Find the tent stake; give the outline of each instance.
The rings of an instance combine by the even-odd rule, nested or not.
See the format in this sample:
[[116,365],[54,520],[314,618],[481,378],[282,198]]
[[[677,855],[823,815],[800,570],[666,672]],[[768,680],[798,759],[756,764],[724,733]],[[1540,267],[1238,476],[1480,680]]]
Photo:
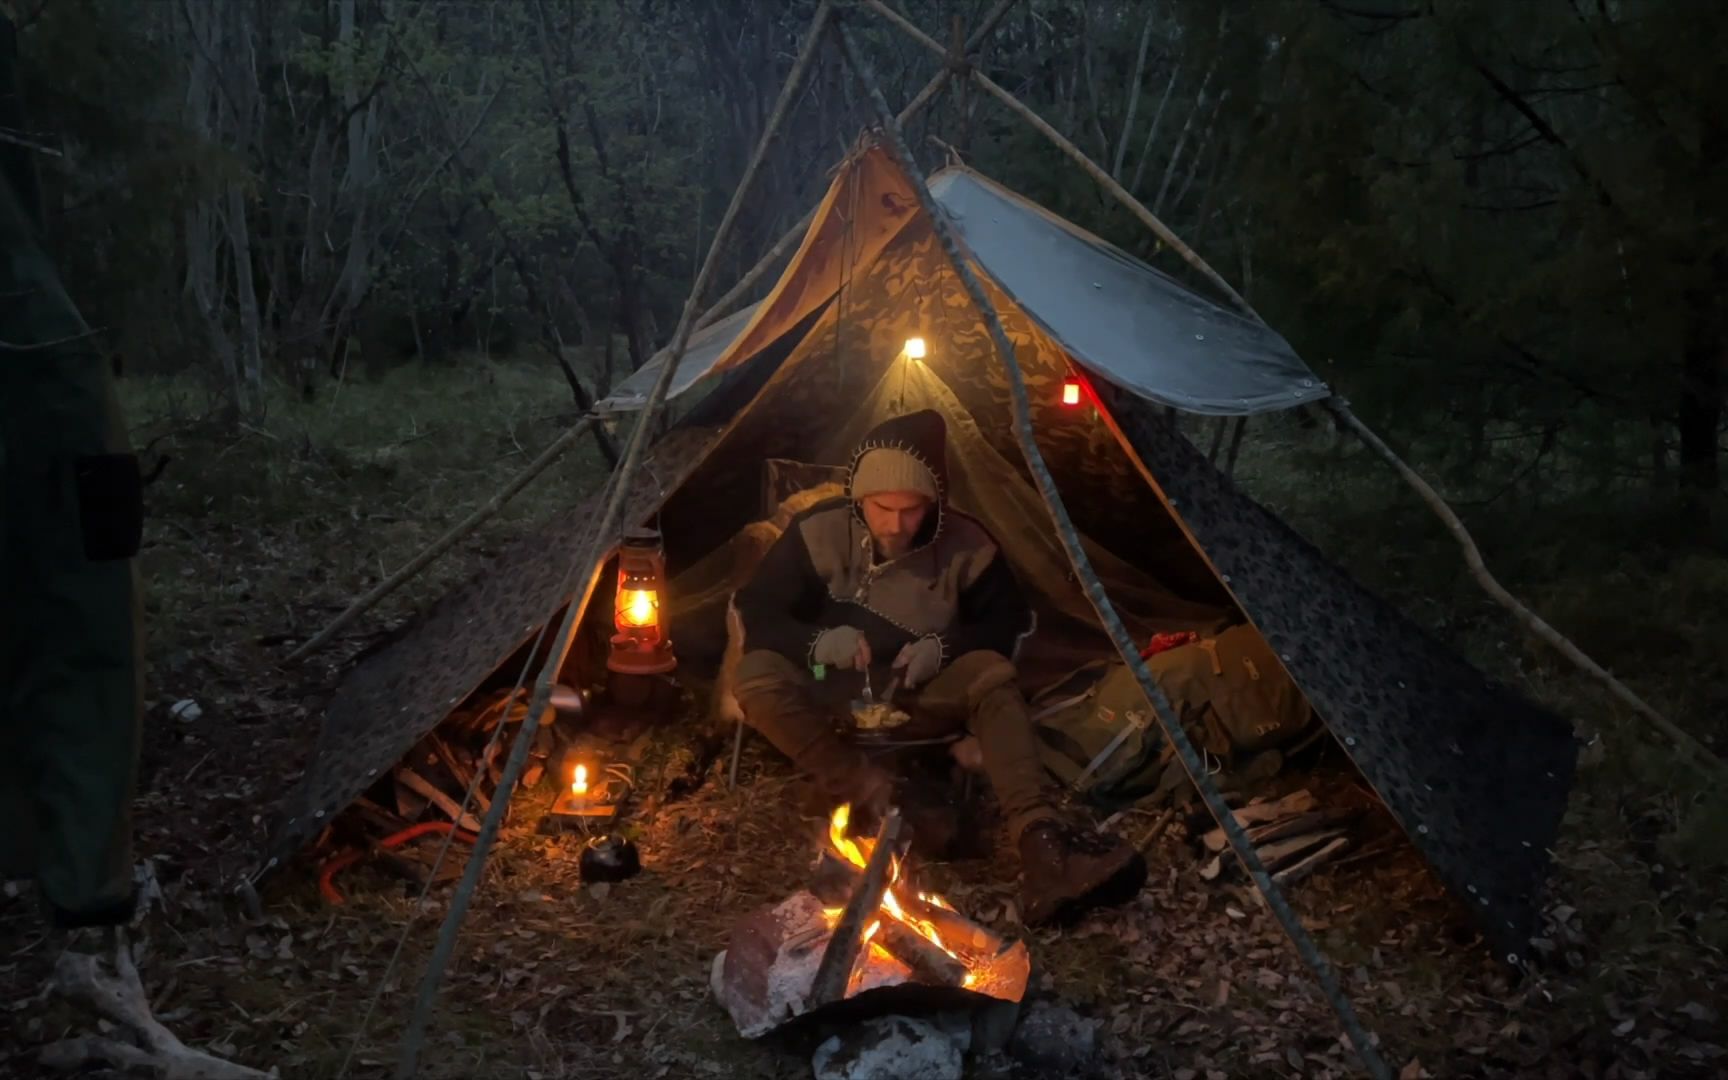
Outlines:
[[410,579],[499,510],[505,503],[554,462],[597,421],[592,414],[582,417],[542,451],[539,456],[483,504],[435,540],[396,571],[359,598],[316,634],[291,652],[282,662],[283,666],[291,666],[320,648],[362,614]]
[[1186,769],[1230,843],[1335,1010],[1355,1050],[1372,1076],[1389,1078],[1391,1074],[1339,986],[1333,972],[1267,872],[1251,842],[1223,799],[1170,705],[1145,664],[1092,567],[1041,452],[1032,427],[1028,393],[1013,344],[1007,336],[995,308],[959,248],[945,212],[931,194],[874,77],[843,23],[836,20],[832,28],[843,52],[877,114],[889,147],[899,162],[949,262],[985,321],[1008,378],[1017,437],[1028,465],[1078,577],[1120,655],[1134,675]]
[[[725,315],[807,231],[812,222],[817,207],[812,206],[737,283],[705,312],[696,323],[696,329],[703,329]],[[954,73],[954,69],[946,64],[898,114],[898,122],[904,126],[924,110],[950,81]],[[997,4],[986,14],[964,44],[964,52],[969,53],[980,47],[1008,12],[1020,0],[998,0]]]
[[548,708],[553,680],[591,596],[601,560],[620,529],[626,503],[653,427],[656,413],[666,397],[694,327],[697,307],[708,287],[746,195],[784,119],[802,87],[831,16],[830,0],[821,0],[804,43],[710,245],[703,264],[684,305],[667,364],[663,367],[633,428],[626,450],[610,481],[611,490],[589,548],[570,570],[582,565],[587,571],[587,586],[581,597],[572,597],[558,633],[536,675],[530,707],[510,751],[491,808],[487,812],[429,960],[403,1042],[396,1072],[397,1080],[410,1080],[417,1074],[419,1057],[444,969],[449,961],[464,917],[537,732],[536,719]]
[[[1698,761],[1719,773],[1728,771],[1727,763],[1639,697],[1498,583],[1486,569],[1474,540],[1444,500],[1335,395],[1320,403],[1393,467],[1439,517],[1461,545],[1466,562],[1479,586],[1534,634],[1554,647],[1569,661],[1604,684],[1608,690],[1654,726],[1675,745],[1685,759]],[[1263,326],[1265,320],[1213,267],[1081,150],[1018,98],[976,69],[970,70],[972,80],[1050,140],[1243,313]],[[946,49],[880,0],[858,0],[932,51],[945,54]]]

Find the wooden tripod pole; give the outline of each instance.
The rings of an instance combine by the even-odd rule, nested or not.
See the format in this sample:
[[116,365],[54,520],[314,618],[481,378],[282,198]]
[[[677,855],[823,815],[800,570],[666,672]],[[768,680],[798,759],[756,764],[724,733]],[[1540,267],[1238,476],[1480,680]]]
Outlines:
[[[1441,520],[1459,542],[1471,574],[1484,591],[1533,634],[1557,649],[1565,658],[1602,683],[1616,697],[1659,730],[1688,759],[1720,775],[1728,770],[1722,759],[1642,699],[1509,592],[1489,572],[1472,537],[1446,501],[1336,396],[1321,403],[1393,468]],[[1266,321],[1212,266],[1072,142],[1010,92],[974,68],[969,73],[974,82],[1051,141],[1247,317],[1264,326]],[[946,49],[881,0],[859,1],[933,52],[946,55]]]
[[[696,325],[697,330],[707,327],[722,317],[790,250],[809,228],[816,210],[813,205],[773,246],[754,266],[701,316]],[[954,73],[952,68],[945,65],[898,114],[897,121],[903,126],[924,110],[949,83]],[[968,54],[980,47],[1008,12],[1020,0],[999,0],[964,42],[964,51]]]
[[536,733],[535,717],[542,716],[549,704],[552,683],[587,604],[602,559],[620,531],[625,506],[652,431],[657,410],[665,398],[694,326],[696,309],[708,287],[742,203],[806,77],[831,17],[830,0],[821,0],[813,19],[803,47],[789,74],[758,143],[713,238],[706,257],[683,308],[668,363],[663,367],[637,420],[620,464],[610,479],[610,493],[591,542],[570,568],[584,567],[588,573],[587,591],[570,601],[558,633],[537,674],[528,712],[509,754],[491,807],[486,815],[440,931],[417,996],[396,1071],[396,1080],[409,1080],[417,1074],[419,1058],[444,969],[454,949],[457,935]]
[[1029,396],[1014,345],[1007,335],[996,310],[960,248],[943,207],[937,203],[907,146],[874,78],[843,22],[835,21],[834,31],[849,66],[853,69],[877,113],[889,147],[901,167],[952,268],[984,321],[1007,376],[1017,439],[1038,490],[1048,508],[1060,540],[1099,619],[1128,669],[1133,673],[1171,745],[1250,876],[1333,1007],[1356,1052],[1372,1076],[1390,1078],[1390,1072],[1341,989],[1333,971],[1267,871],[1243,827],[1231,811],[1115,609],[1095,571],[1039,447],[1031,421]]

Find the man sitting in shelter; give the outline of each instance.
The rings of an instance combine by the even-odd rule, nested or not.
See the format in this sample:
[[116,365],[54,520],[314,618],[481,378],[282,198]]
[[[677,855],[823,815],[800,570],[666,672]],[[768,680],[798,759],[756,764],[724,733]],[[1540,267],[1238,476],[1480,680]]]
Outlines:
[[[1143,885],[1147,868],[1139,854],[1120,839],[1064,819],[1040,761],[1032,723],[1011,659],[1033,626],[1033,614],[1010,568],[984,526],[947,505],[946,425],[938,412],[926,410],[888,420],[871,432],[853,456],[845,497],[826,500],[794,518],[734,600],[745,638],[735,690],[746,720],[815,780],[828,798],[878,812],[892,803],[894,780],[841,735],[821,690],[861,691],[866,670],[876,692],[903,690],[894,700],[921,735],[971,732],[1020,854],[1024,919],[1029,925],[1069,917],[1092,905],[1127,899]],[[829,678],[837,670],[856,674]]]

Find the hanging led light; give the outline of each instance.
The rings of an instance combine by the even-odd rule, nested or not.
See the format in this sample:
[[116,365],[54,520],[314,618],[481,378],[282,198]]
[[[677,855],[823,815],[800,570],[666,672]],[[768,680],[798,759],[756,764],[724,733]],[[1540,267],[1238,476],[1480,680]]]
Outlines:
[[1080,380],[1075,375],[1069,375],[1064,379],[1061,394],[1061,404],[1066,407],[1075,407],[1082,404],[1084,397]]
[[906,342],[904,348],[904,354],[909,358],[915,360],[923,360],[927,355],[927,345],[925,339],[921,337],[909,337]]
[[664,554],[659,533],[653,530],[639,529],[626,534],[618,553],[618,578],[615,602],[614,633],[606,666],[615,673],[644,675],[670,672],[677,664],[662,618],[666,590]]

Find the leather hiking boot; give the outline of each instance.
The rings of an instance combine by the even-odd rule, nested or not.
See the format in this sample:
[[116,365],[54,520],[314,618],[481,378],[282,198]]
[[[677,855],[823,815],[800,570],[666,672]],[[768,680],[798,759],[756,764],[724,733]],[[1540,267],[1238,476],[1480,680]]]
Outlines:
[[1130,845],[1114,835],[1052,821],[1041,821],[1027,827],[1019,840],[1023,921],[1029,926],[1055,922],[1070,922],[1092,908],[1123,903],[1135,896],[1148,878],[1144,858]]

